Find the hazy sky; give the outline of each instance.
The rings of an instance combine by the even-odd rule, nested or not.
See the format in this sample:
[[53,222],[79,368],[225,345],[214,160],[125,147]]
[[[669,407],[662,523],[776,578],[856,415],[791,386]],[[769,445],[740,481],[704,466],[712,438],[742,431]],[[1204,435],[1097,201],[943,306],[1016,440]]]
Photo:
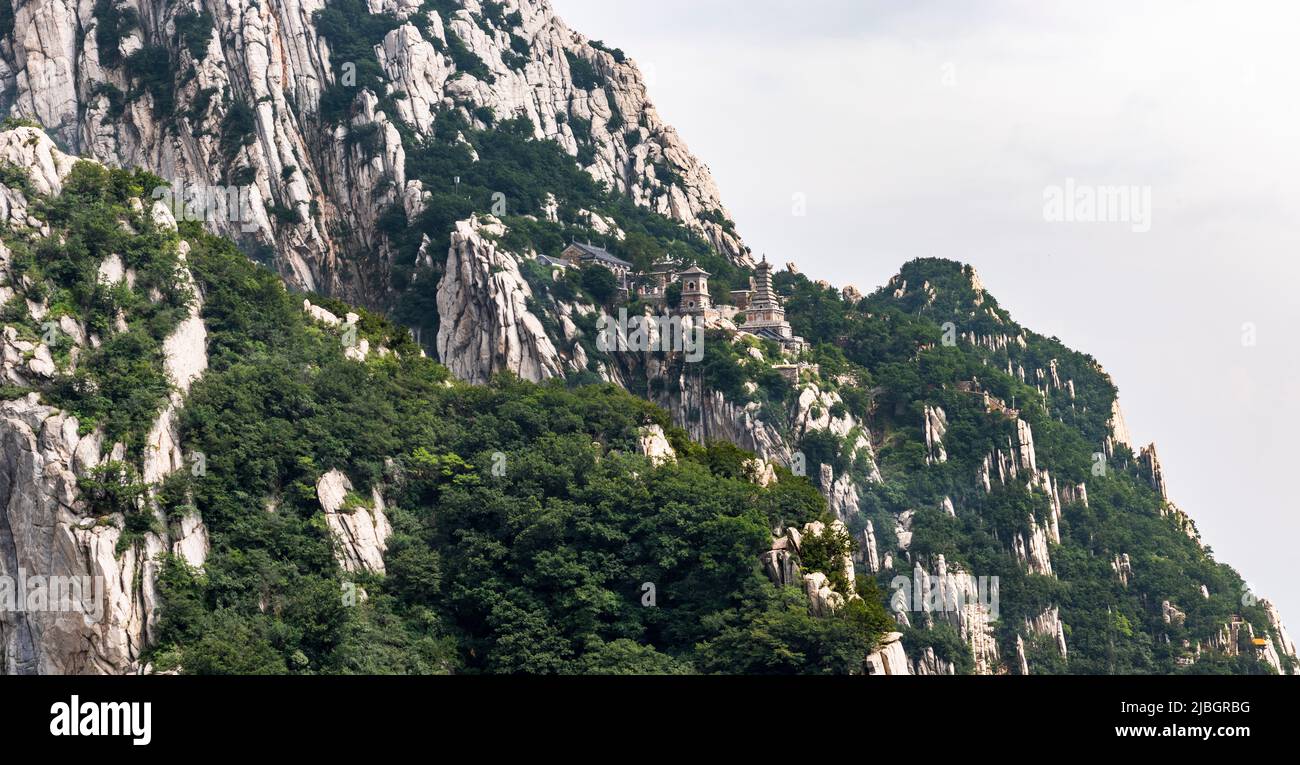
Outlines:
[[[1134,440],[1157,443],[1172,499],[1196,520],[1207,543],[1300,630],[1300,580],[1290,568],[1300,535],[1294,492],[1300,477],[1294,443],[1300,430],[1300,354],[1295,341],[1300,243],[1300,6],[1292,2],[955,2],[835,0],[552,0],[570,27],[625,51],[646,71],[659,112],[711,168],[741,233],[755,252],[819,278],[872,291],[912,257],[939,256],[974,264],[988,289],[1021,324],[1095,356],[1114,377]],[[1147,233],[1125,222],[1047,222],[1043,211],[1046,187],[1076,185],[1150,188],[1152,213]],[[794,194],[806,195],[806,216],[792,215]]]

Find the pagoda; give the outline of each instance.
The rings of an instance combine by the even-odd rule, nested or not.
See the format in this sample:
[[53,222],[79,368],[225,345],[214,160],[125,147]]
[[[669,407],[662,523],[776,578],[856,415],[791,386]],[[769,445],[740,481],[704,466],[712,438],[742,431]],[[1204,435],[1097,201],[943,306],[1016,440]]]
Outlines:
[[785,310],[773,287],[772,280],[772,267],[764,255],[760,263],[756,265],[753,282],[754,286],[744,313],[745,322],[739,329],[759,337],[776,340],[788,349],[797,350],[805,345],[803,339],[794,335],[791,326],[785,317]]

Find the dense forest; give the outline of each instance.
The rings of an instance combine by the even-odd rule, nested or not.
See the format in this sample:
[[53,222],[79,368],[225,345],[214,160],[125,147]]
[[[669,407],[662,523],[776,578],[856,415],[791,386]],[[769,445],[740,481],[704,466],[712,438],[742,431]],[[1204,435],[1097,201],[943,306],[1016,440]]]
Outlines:
[[[169,557],[159,584],[163,599],[159,639],[148,657],[159,671],[177,667],[193,673],[332,672],[855,672],[890,622],[877,596],[827,617],[813,617],[801,589],[775,587],[757,567],[774,523],[824,519],[826,503],[807,479],[790,476],[765,489],[743,475],[745,455],[726,443],[695,445],[657,408],[612,385],[532,384],[505,376],[482,388],[456,382],[413,343],[408,330],[363,310],[357,331],[385,353],[350,361],[338,333],[313,322],[277,276],[193,223],[169,233],[129,203],[159,181],[151,176],[80,163],[60,196],[43,201],[40,213],[62,236],[12,235],[4,239],[30,286],[7,305],[6,319],[34,337],[41,327],[21,311],[26,299],[49,292],[52,316],[75,315],[112,340],[37,392],[136,449],[168,391],[158,346],[190,300],[176,278],[178,237],[190,244],[186,263],[202,296],[211,366],[188,394],[180,430],[186,445],[207,458],[203,474],[175,471],[155,490],[166,515],[197,511],[210,531],[213,549],[201,572]],[[334,554],[315,488],[322,473],[341,469],[356,482],[357,500],[381,486],[393,527],[384,575],[345,575]],[[110,463],[82,482],[94,514],[123,513],[126,526],[144,534],[156,521],[139,499],[145,490],[131,464]],[[679,459],[656,466],[635,451],[638,429],[653,424],[666,428]],[[110,288],[96,277],[97,263],[118,252],[140,278]],[[114,333],[111,319],[120,313],[128,328]],[[317,302],[343,310],[336,301],[312,295]]]
[[[207,298],[204,315],[211,332],[212,368],[193,391],[185,409],[183,437],[209,457],[207,477],[193,484],[193,498],[213,534],[214,552],[202,575],[175,565],[166,578],[166,622],[159,650],[192,672],[306,671],[311,672],[528,672],[851,671],[887,624],[879,602],[821,619],[811,617],[801,592],[777,590],[755,566],[775,519],[812,520],[825,513],[824,501],[806,480],[788,479],[766,490],[744,480],[727,444],[695,445],[670,426],[665,413],[611,385],[570,388],[557,380],[540,386],[504,377],[483,388],[450,382],[445,369],[420,355],[407,331],[368,313],[360,325],[371,341],[396,352],[361,364],[346,360],[338,337],[312,326],[275,276],[249,263],[230,244],[190,229],[192,267]],[[386,557],[387,576],[358,581],[368,596],[352,610],[340,606],[338,574],[313,487],[330,467],[346,471],[362,493],[382,485],[395,531]],[[632,446],[639,426],[667,425],[680,460],[653,467]],[[644,603],[647,583],[654,588],[653,605]]]

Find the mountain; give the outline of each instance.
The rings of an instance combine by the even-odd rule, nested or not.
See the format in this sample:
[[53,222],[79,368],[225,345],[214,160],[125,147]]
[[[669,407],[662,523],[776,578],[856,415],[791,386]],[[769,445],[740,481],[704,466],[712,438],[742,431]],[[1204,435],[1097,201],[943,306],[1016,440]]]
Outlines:
[[[403,216],[436,238],[446,236],[446,195],[455,190],[455,152],[445,145],[506,121],[525,117],[529,137],[554,140],[598,181],[639,205],[682,223],[730,258],[743,262],[747,252],[729,224],[711,175],[649,104],[642,76],[628,59],[567,29],[546,2],[363,2],[355,0],[249,3],[174,3],[97,0],[93,3],[31,2],[14,4],[0,50],[0,109],[40,122],[65,149],[115,166],[147,168],[178,184],[231,184],[249,188],[247,209],[223,210],[215,228],[240,239],[248,251],[271,259],[290,283],[380,306],[391,301],[393,288],[419,270],[414,248],[398,248],[385,241],[381,230]],[[499,192],[511,209],[537,205],[507,176],[472,179],[486,186],[483,207]]]
[[11,116],[0,133],[0,296],[5,380],[0,413],[0,575],[58,576],[103,587],[77,600],[93,610],[7,609],[0,615],[0,655],[6,672],[447,672],[1294,673],[1298,657],[1277,612],[1214,557],[1166,487],[1155,447],[1131,444],[1112,381],[1094,359],[1017,324],[968,266],[938,258],[914,261],[869,296],[755,261],[731,222],[707,169],[656,114],[635,64],[622,52],[568,30],[546,2],[89,2],[0,2],[0,104]]
[[[37,604],[23,587],[26,608],[7,608],[0,619],[0,652],[7,672],[525,672],[848,671],[858,668],[890,621],[879,599],[861,600],[815,617],[801,591],[777,589],[759,569],[773,518],[814,523],[825,503],[807,481],[755,482],[747,456],[730,446],[693,444],[663,411],[609,384],[575,389],[503,378],[486,387],[452,381],[447,370],[424,356],[407,331],[370,312],[352,313],[332,299],[291,293],[279,278],[194,223],[176,224],[165,204],[141,200],[160,180],[140,171],[112,170],[64,155],[35,127],[0,132],[0,167],[4,167],[4,403],[0,408],[0,570],[8,579],[60,577],[67,607]],[[758,629],[775,631],[795,652],[754,650],[749,636]],[[829,533],[823,553],[843,557]]]

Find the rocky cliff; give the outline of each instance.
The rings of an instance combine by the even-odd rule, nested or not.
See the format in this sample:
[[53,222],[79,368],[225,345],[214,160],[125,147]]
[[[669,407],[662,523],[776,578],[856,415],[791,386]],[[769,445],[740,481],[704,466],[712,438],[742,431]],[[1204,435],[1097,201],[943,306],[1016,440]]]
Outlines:
[[[128,456],[123,443],[107,437],[103,426],[81,422],[73,414],[43,403],[40,391],[53,381],[74,372],[79,360],[109,340],[75,314],[56,315],[40,294],[39,285],[11,249],[51,232],[34,195],[59,194],[76,160],[60,152],[44,134],[30,127],[0,132],[0,165],[25,173],[26,184],[8,183],[5,192],[9,225],[0,248],[0,294],[7,304],[21,303],[31,319],[45,322],[42,336],[32,336],[29,322],[5,323],[3,377],[12,386],[9,400],[0,405],[0,575],[8,580],[6,609],[0,610],[0,664],[6,673],[126,673],[144,671],[139,657],[151,640],[158,620],[156,583],[160,553],[169,552],[199,567],[208,553],[207,531],[196,513],[164,514],[155,492],[173,472],[190,469],[172,417],[185,392],[206,366],[205,332],[196,297],[162,344],[162,366],[173,392],[152,420],[139,456]],[[139,475],[149,488],[116,508],[87,497],[86,482],[115,484],[125,474]],[[106,287],[129,286],[136,278],[115,253],[104,260],[95,275]],[[127,228],[144,220],[165,230],[176,230],[169,211],[159,204],[148,209],[136,198],[136,220],[121,223]],[[174,242],[180,265],[174,278],[191,291],[193,282],[183,265],[186,243]],[[127,516],[150,518],[146,531],[134,532]],[[13,398],[17,388],[32,391]]]
[[458,223],[452,238],[445,274],[438,288],[438,311],[440,318],[437,346],[439,358],[461,379],[482,383],[498,372],[507,371],[527,380],[538,381],[562,375],[566,365],[529,303],[533,293],[520,272],[520,259],[498,249],[485,235],[505,233],[501,224],[490,221],[484,223],[476,218]]
[[424,201],[423,184],[407,177],[406,152],[433,139],[437,121],[451,111],[479,128],[518,116],[530,121],[534,136],[559,142],[595,178],[634,202],[690,226],[736,262],[747,262],[746,250],[730,226],[711,174],[655,110],[635,62],[568,29],[546,0],[437,2],[284,0],[256,3],[131,0],[18,0],[0,45],[0,111],[43,124],[68,151],[117,166],[146,168],[181,186],[237,188],[205,218],[214,229],[244,242],[249,252],[270,258],[290,283],[374,305],[390,304],[389,249],[376,221],[395,202],[414,218]]

